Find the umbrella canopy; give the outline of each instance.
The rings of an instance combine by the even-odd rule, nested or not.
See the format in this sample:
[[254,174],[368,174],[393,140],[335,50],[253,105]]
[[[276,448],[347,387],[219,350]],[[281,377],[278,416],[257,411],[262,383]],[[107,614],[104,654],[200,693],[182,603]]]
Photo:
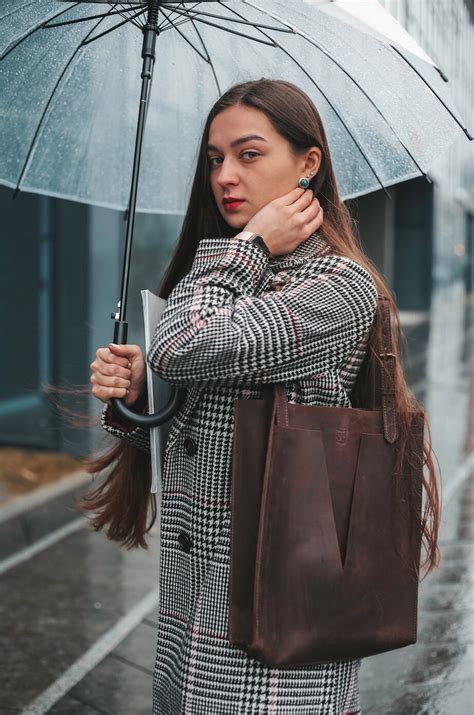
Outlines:
[[[137,211],[179,213],[184,211],[205,116],[217,97],[233,83],[261,77],[286,79],[305,90],[319,109],[327,131],[342,199],[354,197],[427,173],[433,160],[463,131],[468,134],[450,96],[447,84],[434,65],[376,32],[368,33],[324,9],[325,2],[266,0],[214,1],[202,2],[160,2],[154,88],[149,103],[137,204]],[[127,208],[140,90],[142,27],[146,21],[147,3],[67,2],[60,0],[13,0],[0,10],[0,182],[17,190],[31,191],[118,209]]]
[[400,49],[404,49],[418,56],[426,62],[436,65],[433,60],[395,18],[376,0],[308,0],[308,2],[318,3],[321,10],[352,24],[360,30],[378,35],[381,39],[396,44]]

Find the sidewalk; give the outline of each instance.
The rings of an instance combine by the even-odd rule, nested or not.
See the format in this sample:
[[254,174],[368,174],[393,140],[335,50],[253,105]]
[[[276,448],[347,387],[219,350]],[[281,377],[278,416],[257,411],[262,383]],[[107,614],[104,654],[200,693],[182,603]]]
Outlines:
[[45,712],[90,714],[96,713],[151,714],[152,665],[154,661],[157,571],[157,555],[152,549],[158,538],[155,531],[150,551],[121,549],[91,528],[86,519],[74,510],[74,501],[89,488],[90,475],[75,475],[71,480],[71,489],[3,520],[0,509],[0,586],[2,593],[0,604],[0,650],[9,657],[3,660],[0,678],[0,713],[4,715],[23,712],[38,715]]

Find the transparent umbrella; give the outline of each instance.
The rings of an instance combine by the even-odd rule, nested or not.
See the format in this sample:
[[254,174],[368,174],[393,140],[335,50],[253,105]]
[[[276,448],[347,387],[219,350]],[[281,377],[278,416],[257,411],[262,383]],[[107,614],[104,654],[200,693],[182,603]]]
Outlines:
[[[183,213],[204,116],[219,94],[236,82],[263,76],[291,81],[306,91],[319,109],[327,132],[341,195],[346,200],[427,173],[433,160],[462,132],[472,139],[450,96],[446,79],[435,65],[379,33],[365,33],[357,24],[325,10],[324,1],[244,0],[194,2],[149,0],[68,2],[61,0],[12,0],[0,10],[0,182],[17,191],[31,191],[128,211],[125,255],[119,311],[115,314],[114,342],[123,344],[127,340],[126,305],[135,211]],[[177,407],[178,389],[173,389],[170,405],[156,415],[135,415],[117,398],[113,402],[120,416],[143,426],[161,425]],[[158,88],[150,93],[154,65],[157,52]]]

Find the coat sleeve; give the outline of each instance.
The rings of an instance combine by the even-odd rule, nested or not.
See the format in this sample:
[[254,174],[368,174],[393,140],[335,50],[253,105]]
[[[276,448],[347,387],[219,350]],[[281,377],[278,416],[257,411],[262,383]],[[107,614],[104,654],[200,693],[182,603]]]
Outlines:
[[173,288],[152,339],[146,358],[152,369],[165,381],[180,386],[198,382],[231,384],[266,383],[290,381],[341,368],[367,333],[374,318],[377,305],[377,288],[370,273],[357,261],[332,254],[315,258],[310,270],[305,270],[305,276],[290,282],[281,290],[255,295],[257,287],[269,265],[269,257],[257,246],[240,237],[203,239],[199,243],[191,269]]
[[[148,428],[136,427],[121,423],[119,417],[115,414],[111,405],[105,404],[102,410],[101,417],[101,425],[106,431],[115,436],[124,439],[132,444],[137,448],[149,454],[151,453],[150,444],[150,431]],[[131,409],[142,414],[149,414],[146,394],[144,394],[134,405]]]

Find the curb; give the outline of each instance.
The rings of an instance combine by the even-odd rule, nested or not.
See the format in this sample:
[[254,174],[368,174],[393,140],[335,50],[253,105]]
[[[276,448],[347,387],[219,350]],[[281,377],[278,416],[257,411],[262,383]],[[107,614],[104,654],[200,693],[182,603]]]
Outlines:
[[66,535],[71,530],[79,528],[79,524],[86,524],[87,520],[76,507],[76,501],[87,489],[93,480],[91,474],[82,470],[67,475],[55,483],[39,487],[32,493],[14,498],[0,509],[0,564],[10,563],[24,553],[30,553],[56,535]]
[[18,516],[59,496],[66,494],[76,488],[86,484],[92,481],[92,476],[89,472],[79,471],[65,476],[55,483],[46,485],[39,487],[29,494],[10,498],[6,504],[0,507],[0,524]]

